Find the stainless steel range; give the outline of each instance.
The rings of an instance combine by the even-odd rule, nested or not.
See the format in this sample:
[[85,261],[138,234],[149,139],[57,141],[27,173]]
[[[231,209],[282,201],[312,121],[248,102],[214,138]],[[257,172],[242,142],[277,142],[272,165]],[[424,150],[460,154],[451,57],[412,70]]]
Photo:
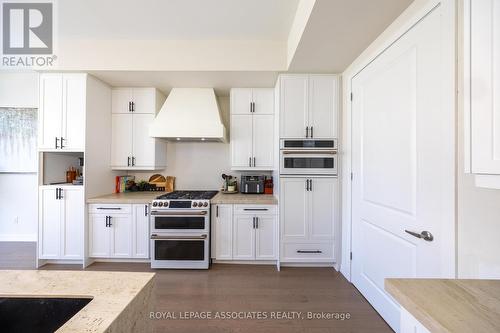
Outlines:
[[158,197],[152,202],[151,219],[151,268],[209,269],[210,229],[210,199],[216,195],[218,191],[175,191]]

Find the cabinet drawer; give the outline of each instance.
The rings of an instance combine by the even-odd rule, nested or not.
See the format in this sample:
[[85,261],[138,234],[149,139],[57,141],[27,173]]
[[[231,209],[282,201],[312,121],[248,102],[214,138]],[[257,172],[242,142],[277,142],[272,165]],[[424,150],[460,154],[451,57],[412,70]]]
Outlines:
[[89,207],[89,213],[108,214],[131,214],[132,212],[132,206],[129,204],[90,204]]
[[267,214],[272,215],[276,215],[277,213],[277,206],[275,205],[235,205],[234,208],[234,214],[240,215],[243,214],[249,214],[254,215],[256,214],[261,215],[265,215]]
[[333,243],[283,243],[282,261],[295,262],[302,262],[306,261],[315,262],[330,262],[334,261]]

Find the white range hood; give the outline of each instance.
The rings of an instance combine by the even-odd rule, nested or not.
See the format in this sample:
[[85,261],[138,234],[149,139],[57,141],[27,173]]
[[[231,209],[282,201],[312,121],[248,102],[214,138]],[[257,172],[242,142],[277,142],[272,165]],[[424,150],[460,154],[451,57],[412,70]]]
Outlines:
[[216,97],[213,89],[209,88],[173,88],[150,127],[149,133],[151,137],[164,138],[169,140],[226,142],[226,129],[221,119],[220,113]]

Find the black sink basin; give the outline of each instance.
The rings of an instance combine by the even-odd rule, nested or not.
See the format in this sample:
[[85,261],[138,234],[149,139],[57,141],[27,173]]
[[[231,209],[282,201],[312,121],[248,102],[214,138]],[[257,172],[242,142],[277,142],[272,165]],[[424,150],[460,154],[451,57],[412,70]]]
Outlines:
[[16,332],[38,332],[36,333],[54,332],[92,300],[89,298],[0,298],[0,331],[4,333]]

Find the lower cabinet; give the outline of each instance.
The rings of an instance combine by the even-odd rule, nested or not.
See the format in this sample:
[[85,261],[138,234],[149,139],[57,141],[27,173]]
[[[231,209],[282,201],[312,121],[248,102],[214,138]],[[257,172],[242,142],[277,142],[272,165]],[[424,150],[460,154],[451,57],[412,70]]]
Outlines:
[[214,223],[215,253],[215,259],[220,260],[277,260],[277,221],[276,206],[272,205],[234,205],[222,204],[215,207],[216,210]]
[[426,328],[411,314],[405,309],[401,307],[400,333],[430,333],[430,331]]
[[149,206],[140,204],[128,205],[92,204],[89,208],[89,256],[96,258],[149,258]]

